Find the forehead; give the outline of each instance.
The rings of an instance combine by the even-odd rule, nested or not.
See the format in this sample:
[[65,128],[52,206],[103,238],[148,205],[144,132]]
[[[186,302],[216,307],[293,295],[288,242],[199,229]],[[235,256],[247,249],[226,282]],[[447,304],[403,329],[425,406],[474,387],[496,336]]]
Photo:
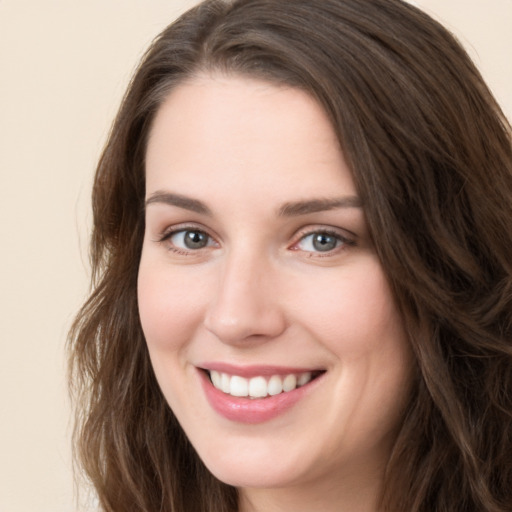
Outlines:
[[220,182],[227,186],[245,188],[268,186],[269,191],[293,189],[297,195],[330,195],[331,187],[342,188],[344,193],[355,194],[352,177],[343,157],[338,140],[327,116],[319,104],[304,91],[253,79],[218,75],[197,77],[178,86],[171,92],[158,111],[149,138],[146,158],[147,192],[166,185],[179,188],[194,182],[198,192]]

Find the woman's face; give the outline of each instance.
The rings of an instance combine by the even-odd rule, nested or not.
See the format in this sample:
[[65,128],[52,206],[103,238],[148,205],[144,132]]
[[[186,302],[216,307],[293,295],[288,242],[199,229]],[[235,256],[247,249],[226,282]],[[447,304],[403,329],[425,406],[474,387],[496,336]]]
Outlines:
[[366,226],[364,210],[329,120],[318,104],[302,91],[247,79],[217,76],[199,77],[176,88],[161,107],[154,122],[147,150],[146,231],[139,271],[138,296],[141,320],[154,370],[164,396],[204,463],[220,480],[239,487],[254,488],[304,486],[363,475],[382,475],[409,386],[412,362],[402,324]]

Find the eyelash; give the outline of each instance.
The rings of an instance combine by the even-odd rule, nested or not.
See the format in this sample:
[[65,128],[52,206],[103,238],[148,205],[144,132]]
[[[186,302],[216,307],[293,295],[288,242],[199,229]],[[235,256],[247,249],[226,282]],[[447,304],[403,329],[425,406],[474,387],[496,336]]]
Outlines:
[[[297,241],[292,244],[290,250],[298,251],[302,250],[298,246],[308,238],[317,235],[328,237],[332,237],[336,239],[336,246],[324,252],[320,251],[303,251],[311,257],[328,257],[333,256],[346,247],[356,246],[355,240],[347,237],[332,229],[319,228],[305,230],[299,233]],[[208,241],[206,246],[195,249],[189,248],[189,249],[178,247],[174,244],[169,243],[167,249],[179,255],[189,256],[211,246],[209,243],[215,239],[206,232],[206,231],[195,226],[189,226],[185,225],[176,227],[161,234],[156,242],[164,244],[172,239],[171,238],[181,233],[185,236],[187,232],[201,235],[207,237]]]
[[[209,241],[214,240],[207,232],[194,226],[181,225],[170,230],[163,232],[159,237],[157,241],[163,244],[170,241],[172,237],[183,232],[184,236],[187,232],[194,233],[203,235],[208,238]],[[202,248],[196,249],[186,249],[178,247],[176,245],[169,243],[167,248],[172,252],[181,255],[190,255],[197,252],[201,249],[207,248],[208,245]]]
[[345,248],[357,245],[356,244],[355,240],[343,235],[339,232],[331,229],[319,228],[317,229],[309,229],[299,233],[299,240],[292,245],[291,250],[295,250],[297,251],[301,250],[298,246],[308,238],[316,236],[333,237],[336,241],[336,245],[335,247],[324,252],[318,250],[316,251],[304,251],[310,255],[310,257],[332,257]]

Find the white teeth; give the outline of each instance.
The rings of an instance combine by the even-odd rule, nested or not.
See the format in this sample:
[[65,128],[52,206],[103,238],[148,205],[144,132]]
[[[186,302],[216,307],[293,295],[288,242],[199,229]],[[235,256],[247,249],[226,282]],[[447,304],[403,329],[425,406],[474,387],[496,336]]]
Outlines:
[[252,397],[259,398],[267,396],[267,383],[264,377],[255,377],[250,379],[249,384],[249,392],[248,394]]
[[221,377],[218,371],[212,371],[211,370],[210,375],[212,382],[216,388],[221,389]]
[[268,386],[268,394],[272,396],[279,394],[283,391],[282,379],[279,376],[275,375],[269,379]]
[[221,376],[221,382],[220,389],[225,393],[229,394],[230,392],[230,376],[227,374],[222,373]]
[[249,395],[249,385],[248,380],[242,377],[236,376],[232,376],[230,382],[230,395],[240,397],[245,397]]
[[301,374],[298,379],[297,382],[297,386],[302,386],[306,384],[310,381],[312,377],[311,372],[306,372],[302,374]]
[[287,392],[292,390],[296,388],[297,382],[295,375],[291,374],[293,375],[287,375],[284,380],[283,383],[283,391]]
[[284,376],[274,375],[268,379],[262,376],[254,377],[250,379],[235,375],[231,375],[213,370],[209,372],[213,386],[227,394],[237,397],[264,398],[269,395],[273,396],[284,392],[288,392],[306,384],[312,380],[312,372],[306,372],[299,374],[289,374]]

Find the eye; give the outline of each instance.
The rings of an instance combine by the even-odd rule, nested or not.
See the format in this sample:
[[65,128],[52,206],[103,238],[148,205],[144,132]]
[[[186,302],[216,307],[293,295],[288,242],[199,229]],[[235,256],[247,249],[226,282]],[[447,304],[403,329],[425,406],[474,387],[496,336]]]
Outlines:
[[161,241],[165,241],[169,242],[173,249],[189,251],[199,250],[214,245],[214,242],[210,236],[201,230],[195,229],[182,229],[170,233],[164,236]]
[[326,231],[315,231],[304,236],[294,245],[293,249],[299,250],[312,253],[329,253],[345,245],[354,245],[354,243],[341,235],[342,234]]

